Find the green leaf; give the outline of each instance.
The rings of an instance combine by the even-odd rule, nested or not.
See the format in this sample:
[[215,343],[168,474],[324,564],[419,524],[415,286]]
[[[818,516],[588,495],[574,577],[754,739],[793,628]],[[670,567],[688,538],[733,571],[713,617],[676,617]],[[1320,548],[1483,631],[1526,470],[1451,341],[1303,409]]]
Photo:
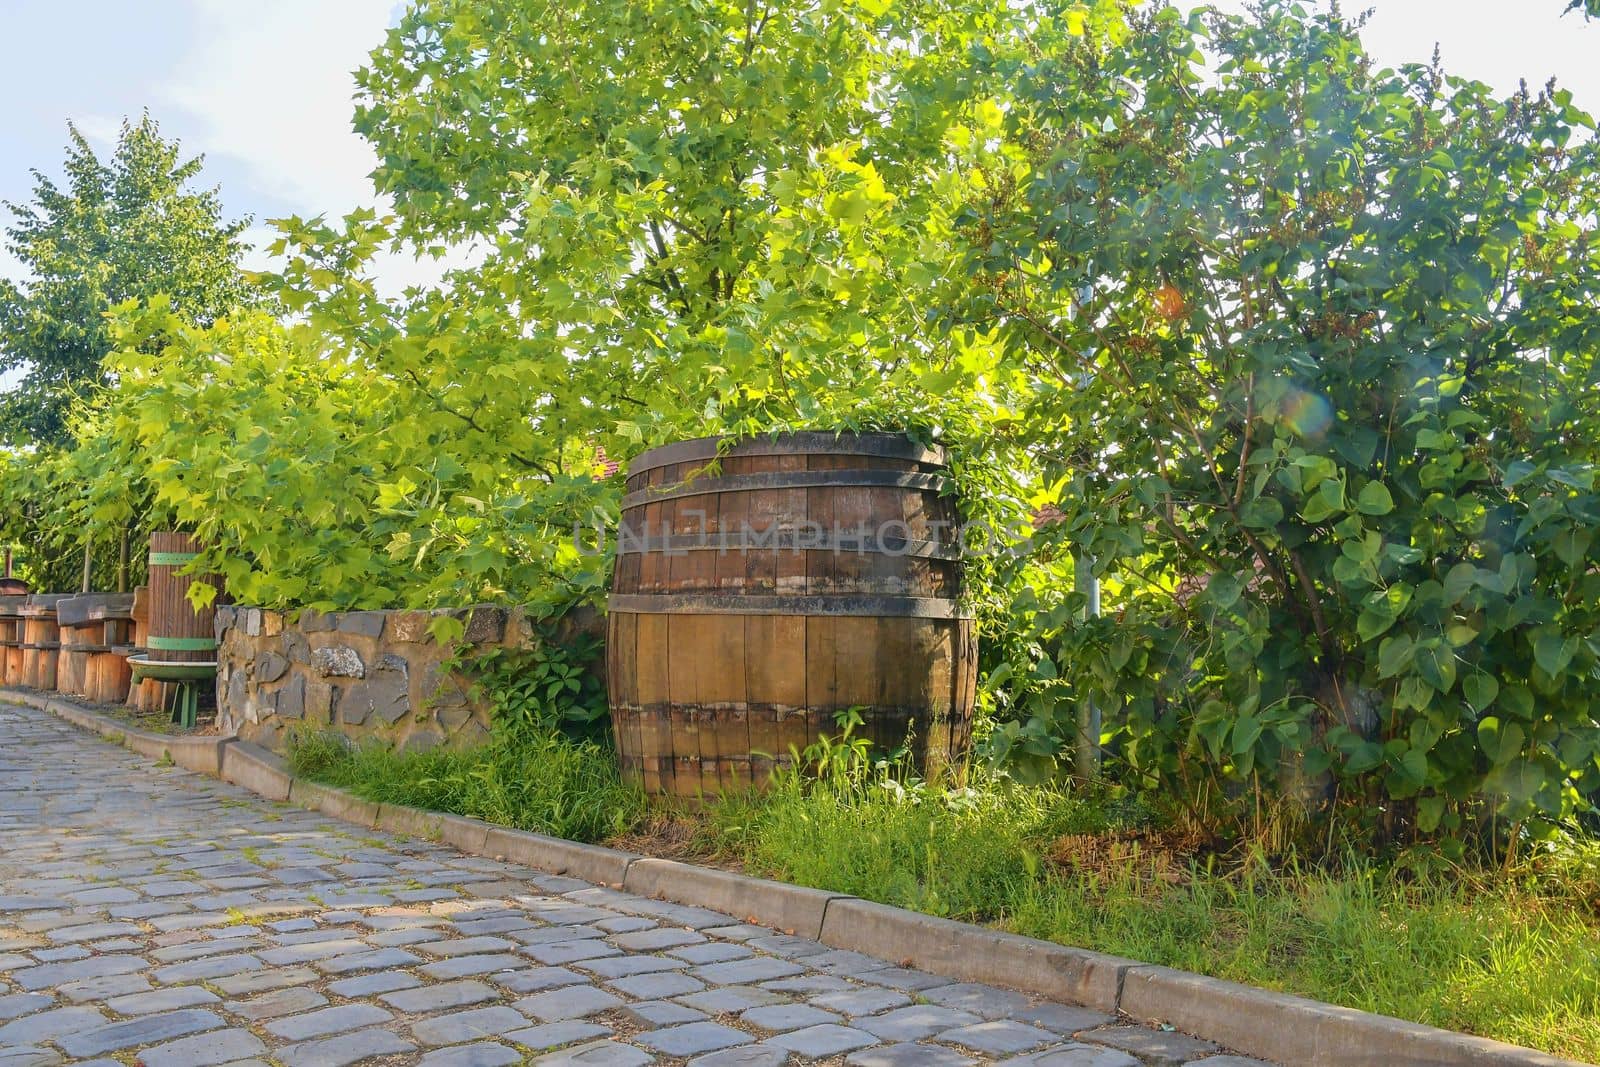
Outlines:
[[1465,677],[1462,682],[1463,694],[1469,706],[1475,711],[1481,712],[1489,707],[1499,694],[1499,682],[1493,677],[1485,673],[1475,673]]
[[1478,727],[1479,746],[1493,765],[1506,764],[1520,753],[1525,741],[1525,735],[1521,726],[1515,723],[1503,723],[1500,719],[1491,716],[1481,720]]
[[1394,510],[1395,504],[1388,488],[1381,482],[1369,482],[1360,492],[1357,499],[1357,510],[1364,514],[1375,516],[1387,515]]

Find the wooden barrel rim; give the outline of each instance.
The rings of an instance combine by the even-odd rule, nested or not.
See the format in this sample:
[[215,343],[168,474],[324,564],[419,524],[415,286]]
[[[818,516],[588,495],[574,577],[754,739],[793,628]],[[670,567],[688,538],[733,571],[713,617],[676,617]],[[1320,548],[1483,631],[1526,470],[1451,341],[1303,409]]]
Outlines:
[[647,537],[618,536],[617,554],[646,554],[662,551],[668,554],[693,551],[716,551],[731,554],[750,549],[763,549],[828,552],[838,554],[886,554],[951,561],[959,561],[963,555],[959,546],[921,539],[878,536],[813,537],[806,531],[785,528],[765,533],[730,534],[723,532],[712,534],[651,534]]
[[613,594],[608,601],[610,611],[641,614],[818,616],[899,617],[933,619],[970,619],[973,615],[962,611],[958,602],[949,598],[878,595],[738,595],[717,593],[713,594]]
[[930,465],[944,466],[947,456],[941,447],[922,445],[900,434],[803,431],[777,435],[743,439],[725,447],[728,437],[706,437],[676,442],[647,450],[633,459],[628,468],[629,477],[658,467],[685,462],[708,461],[719,457],[818,454],[871,456],[881,458],[907,460]]
[[950,485],[948,479],[934,474],[873,470],[846,470],[838,471],[771,472],[699,478],[681,484],[643,489],[626,495],[621,504],[623,511],[651,503],[686,497],[772,489],[876,487],[913,489],[942,492]]

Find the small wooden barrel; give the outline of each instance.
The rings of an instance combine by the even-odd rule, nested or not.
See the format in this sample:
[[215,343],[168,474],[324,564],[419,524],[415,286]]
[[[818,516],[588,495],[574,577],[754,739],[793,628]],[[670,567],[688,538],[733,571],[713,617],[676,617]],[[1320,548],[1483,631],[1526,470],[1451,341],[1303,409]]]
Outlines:
[[0,685],[21,685],[23,678],[23,622],[21,611],[27,600],[27,595],[0,595]]
[[21,684],[37,690],[54,690],[57,685],[57,671],[60,643],[60,633],[56,616],[56,604],[63,596],[56,594],[34,594],[29,597],[27,605],[22,609],[23,634]]
[[214,605],[196,611],[188,598],[188,590],[196,581],[210,585],[221,594],[221,578],[215,575],[192,575],[180,573],[192,563],[199,551],[199,544],[190,534],[175,532],[151,533],[149,565],[149,629],[145,644],[153,661],[210,662],[216,660],[217,646],[214,628],[215,613]]
[[95,635],[84,627],[62,627],[60,633],[61,638],[57,674],[56,689],[63,694],[85,696],[90,650]]
[[968,742],[976,687],[976,648],[972,619],[959,608],[958,512],[946,489],[943,454],[898,435],[799,433],[742,442],[724,450],[713,474],[706,466],[719,456],[717,439],[689,441],[645,452],[629,468],[608,620],[607,682],[621,767],[649,792],[690,796],[765,784],[776,764],[825,735],[837,735],[836,713],[859,706],[866,722],[857,732],[887,751],[906,745],[924,769],[960,764]]
[[[140,586],[135,590],[132,610],[132,647],[128,652],[148,652],[147,643],[148,639],[150,602],[148,586]],[[131,684],[131,674],[130,670],[130,686],[126,699],[126,706],[141,711],[158,711],[165,706],[165,683],[147,679],[136,685]]]

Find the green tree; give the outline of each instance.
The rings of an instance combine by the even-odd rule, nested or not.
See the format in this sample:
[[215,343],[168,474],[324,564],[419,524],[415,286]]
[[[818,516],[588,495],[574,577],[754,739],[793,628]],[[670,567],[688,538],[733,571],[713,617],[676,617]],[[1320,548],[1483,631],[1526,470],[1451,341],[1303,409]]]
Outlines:
[[1085,626],[1030,586],[1019,593],[1018,612],[1037,619],[1033,645],[1068,694],[1113,708],[1114,751],[1135,777],[1186,803],[1199,824],[1263,832],[1267,815],[1299,827],[1333,800],[1389,837],[1467,829],[1479,819],[1544,830],[1591,805],[1600,788],[1600,736],[1591,695],[1600,655],[1600,497],[1596,483],[1600,388],[1600,164],[1591,121],[1562,90],[1497,99],[1488,88],[1424,66],[1384,72],[1365,55],[1353,22],[1272,2],[1247,19],[1150,10],[1124,35],[1060,48],[1019,74],[1015,141],[1030,161],[1030,179],[986,217],[985,277],[1041,387],[1027,434],[1060,479],[1061,536],[1112,579],[1113,615]]
[[[395,467],[380,492],[403,521],[390,534],[391,552],[424,572],[408,595],[460,598],[465,586],[515,588],[531,575],[513,556],[614,505],[614,488],[595,485],[595,449],[622,460],[648,443],[700,433],[747,433],[799,426],[895,425],[988,448],[997,438],[978,429],[1010,411],[993,335],[966,327],[959,212],[982,192],[969,185],[1004,118],[988,48],[1019,38],[1024,13],[982,0],[798,5],[428,0],[412,5],[361,74],[356,125],[378,152],[377,187],[395,199],[394,219],[288,220],[278,292],[343,355],[402,389],[387,434],[439,460]],[[384,301],[366,275],[372,253],[395,240],[422,250],[476,244],[481,260],[437,288]],[[590,561],[580,585],[591,592],[603,579],[604,561]]]
[[104,315],[122,301],[167,294],[180,314],[196,323],[209,323],[252,297],[238,264],[245,247],[239,238],[248,220],[224,222],[217,191],[190,188],[201,171],[202,159],[181,160],[178,142],[163,140],[156,122],[145,113],[136,123],[124,121],[115,151],[103,162],[76,128],[72,126],[62,186],[36,170],[33,202],[6,205],[16,218],[6,231],[9,250],[28,268],[30,276],[19,283],[0,278],[0,370],[22,373],[21,382],[0,404],[0,437],[10,443],[60,443],[67,438],[67,412],[72,398],[105,381],[101,363],[112,347]]

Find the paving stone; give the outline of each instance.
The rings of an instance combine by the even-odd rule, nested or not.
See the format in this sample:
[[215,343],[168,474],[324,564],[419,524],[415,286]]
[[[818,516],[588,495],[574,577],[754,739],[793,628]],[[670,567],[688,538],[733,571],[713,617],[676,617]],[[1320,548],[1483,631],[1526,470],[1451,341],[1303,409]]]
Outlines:
[[151,974],[161,984],[174,984],[207,980],[260,969],[264,966],[262,960],[251,954],[232,954],[198,959],[158,969]]
[[597,938],[575,940],[525,946],[522,951],[541,963],[548,965],[558,965],[609,956],[621,955],[622,950]]
[[686,946],[667,950],[667,954],[683,960],[691,964],[706,964],[753,957],[754,951],[742,945],[723,942],[712,942],[706,944]]
[[791,1058],[788,1050],[768,1045],[746,1045],[710,1053],[690,1060],[688,1067],[778,1067],[789,1062]]
[[509,992],[516,994],[527,994],[567,985],[587,983],[586,977],[568,969],[555,967],[544,967],[525,970],[499,973],[492,976],[491,980]]
[[822,1024],[840,1022],[840,1016],[807,1004],[794,1004],[772,1005],[750,1009],[740,1016],[741,1022],[763,1031],[789,1031]]
[[1108,1026],[1084,1032],[1078,1038],[1085,1042],[1111,1046],[1134,1054],[1155,1067],[1175,1066],[1219,1050],[1218,1046],[1175,1031],[1164,1031],[1132,1026]]
[[755,1007],[789,1002],[791,998],[781,994],[751,986],[728,986],[686,995],[676,998],[679,1002],[714,1015],[725,1014],[736,1014]]
[[642,1050],[612,1041],[599,1041],[590,1044],[549,1054],[534,1061],[537,1067],[645,1067],[653,1062],[653,1058]]
[[244,1001],[229,1001],[224,1004],[224,1010],[251,1021],[261,1021],[311,1010],[328,1004],[327,998],[315,990],[307,987],[291,987],[272,991]]
[[853,976],[862,981],[908,992],[917,992],[952,983],[948,979],[907,968],[890,967],[879,970],[861,972]]
[[107,1007],[121,1015],[140,1015],[163,1011],[169,1011],[201,1005],[218,1003],[221,999],[214,993],[199,986],[174,986],[143,993],[132,994],[111,998],[105,1002]]
[[51,1042],[57,1038],[84,1029],[100,1026],[108,1020],[98,1009],[86,1007],[64,1007],[32,1014],[0,1026],[0,1046],[29,1046]]
[[341,955],[313,962],[312,966],[327,975],[334,976],[360,971],[402,968],[421,962],[420,958],[405,950],[398,948],[383,948]]
[[423,986],[385,994],[379,998],[391,1007],[408,1014],[418,1014],[468,1006],[499,999],[500,993],[481,981],[471,980],[453,982],[429,986]]
[[804,968],[797,963],[777,958],[756,956],[746,959],[710,964],[697,967],[690,972],[693,976],[715,985],[736,985],[753,983],[802,973]]
[[1004,1018],[1031,1005],[1031,999],[1019,993],[979,984],[961,983],[931,988],[921,995],[927,1002],[970,1012],[988,1019]]
[[939,1042],[956,1045],[990,1055],[1013,1054],[1035,1049],[1057,1040],[1057,1035],[1049,1031],[1008,1020],[990,1020],[940,1033],[935,1039]]
[[393,1019],[392,1013],[370,1004],[353,1003],[325,1008],[307,1013],[280,1018],[266,1025],[266,1029],[276,1036],[295,1041],[387,1022]]
[[1011,1016],[1014,1020],[1043,1028],[1062,1034],[1070,1034],[1115,1022],[1115,1016],[1085,1008],[1068,1006],[1046,1002],[1035,1004],[1016,1012]]
[[696,992],[705,989],[704,983],[687,975],[674,972],[644,974],[617,979],[606,983],[613,989],[629,997],[648,1000],[666,998]]
[[1075,1042],[1051,1047],[1031,1054],[1003,1061],[1006,1067],[1142,1067],[1141,1061],[1128,1053],[1120,1050]]
[[295,1044],[275,1050],[272,1058],[284,1067],[341,1067],[371,1058],[404,1054],[414,1051],[416,1046],[388,1030],[368,1029],[335,1037]]
[[194,1035],[148,1049],[139,1054],[139,1061],[152,1067],[212,1067],[266,1054],[267,1049],[262,1040],[245,1029],[229,1029]]
[[683,961],[662,956],[645,954],[641,955],[624,955],[607,958],[591,959],[575,964],[580,968],[605,979],[683,969],[688,965]]
[[60,1047],[71,1056],[84,1057],[150,1044],[222,1027],[224,1021],[213,1012],[197,1009],[185,1010],[143,1016],[130,1020],[77,1031],[58,1040]]
[[804,1057],[818,1059],[863,1048],[878,1043],[877,1037],[862,1030],[835,1024],[823,1024],[771,1037],[765,1043],[790,1050]]
[[14,971],[9,977],[24,990],[32,991],[63,986],[79,980],[125,975],[144,970],[149,966],[146,960],[131,955],[108,955],[61,963],[48,964]]
[[689,1007],[669,1001],[643,1001],[630,1004],[620,1010],[626,1015],[651,1027],[659,1027],[703,1020],[707,1017],[705,1013]]
[[537,1051],[545,1051],[611,1034],[610,1028],[599,1024],[574,1020],[567,1020],[527,1028],[510,1032],[502,1035],[507,1039]]
[[515,948],[517,943],[502,938],[490,936],[480,936],[467,938],[443,939],[418,946],[418,950],[425,954],[442,957],[484,954]]
[[490,1042],[482,1042],[456,1047],[436,1050],[425,1055],[419,1062],[419,1067],[508,1067],[513,1064],[520,1064],[523,1060],[523,1055],[510,1047]]
[[876,988],[853,987],[849,990],[817,995],[810,998],[811,1003],[826,1010],[840,1012],[847,1016],[871,1015],[909,1004],[912,1000],[907,994],[892,990]]
[[50,1049],[37,1047],[18,1046],[6,1048],[0,1047],[0,1067],[52,1067],[63,1062],[60,1054]]
[[590,986],[568,986],[527,997],[514,1003],[515,1008],[523,1013],[548,1022],[587,1017],[619,1006],[623,1003],[622,999],[612,994]]
[[907,1043],[900,1043],[859,1050],[849,1055],[844,1062],[849,1067],[971,1067],[978,1062],[970,1056],[941,1046]]
[[232,975],[212,980],[206,984],[214,986],[230,996],[243,996],[279,988],[309,984],[319,980],[319,975],[307,967],[273,969]]
[[438,961],[419,968],[421,972],[430,978],[447,979],[473,976],[530,967],[528,960],[522,957],[508,954],[492,954],[450,958]]
[[430,1017],[412,1025],[412,1032],[424,1045],[445,1045],[498,1036],[527,1027],[530,1019],[509,1007],[495,1006]]
[[706,936],[696,931],[664,927],[658,927],[616,935],[610,939],[613,944],[628,951],[642,951],[653,952],[668,948],[677,947],[706,942]]
[[753,1036],[744,1032],[712,1021],[702,1021],[645,1032],[637,1037],[638,1042],[670,1056],[685,1057],[753,1042]]
[[857,1019],[854,1024],[883,1039],[899,1042],[916,1041],[946,1031],[980,1022],[980,1018],[974,1014],[956,1009],[930,1004],[914,1004],[878,1015]]
[[339,980],[329,984],[327,988],[338,995],[351,998],[368,996],[421,986],[422,980],[404,971],[382,971]]
[[0,1021],[14,1019],[49,1006],[54,1003],[54,998],[44,993],[18,993],[0,996]]

